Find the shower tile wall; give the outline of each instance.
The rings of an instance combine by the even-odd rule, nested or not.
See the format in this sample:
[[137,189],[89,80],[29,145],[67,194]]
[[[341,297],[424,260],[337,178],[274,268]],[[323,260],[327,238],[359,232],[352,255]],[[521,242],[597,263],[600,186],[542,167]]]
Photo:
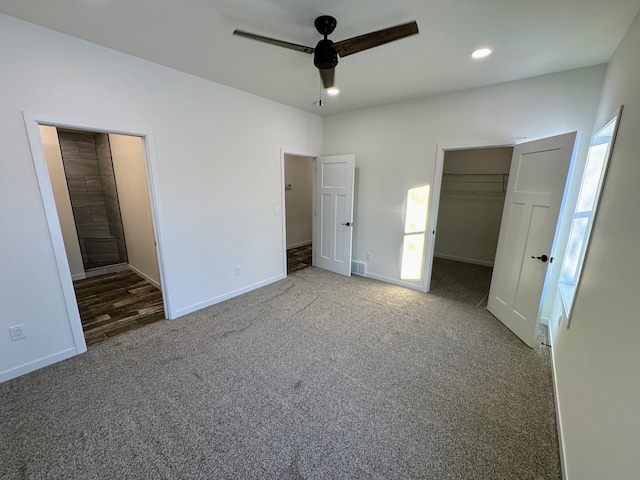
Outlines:
[[116,263],[123,263],[127,261],[126,252],[111,158],[107,135],[64,131],[59,130],[58,134],[70,198],[85,269],[89,269]]
[[96,150],[100,172],[100,180],[105,200],[105,210],[110,232],[116,241],[119,254],[119,262],[123,263],[127,262],[126,249],[124,234],[115,178],[111,153],[108,135],[103,133],[94,135],[96,146]]

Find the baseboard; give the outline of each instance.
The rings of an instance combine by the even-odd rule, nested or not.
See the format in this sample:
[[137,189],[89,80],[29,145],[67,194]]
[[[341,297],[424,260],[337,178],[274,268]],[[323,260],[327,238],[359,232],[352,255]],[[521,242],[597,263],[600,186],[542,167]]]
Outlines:
[[175,315],[170,315],[172,320],[207,307],[249,292],[286,278],[286,274],[281,274],[259,282],[230,292],[184,308],[178,309],[174,312]]
[[418,285],[387,277],[368,272],[367,271],[366,277],[383,282],[392,284],[419,291],[422,292],[424,291],[424,287],[422,285]]
[[549,328],[550,323],[550,319],[546,317],[542,316],[541,315],[539,323],[542,325],[546,326]]
[[287,245],[286,248],[287,250],[312,244],[312,240],[307,240],[309,241],[305,241]]
[[549,340],[551,347],[551,356],[552,378],[554,393],[557,426],[559,447],[560,462],[562,478],[564,480],[568,479],[565,460],[566,457],[562,431],[562,418],[557,385],[557,378],[555,364],[555,355],[553,335],[553,328],[549,327],[548,330]]
[[456,261],[484,266],[492,267],[494,266],[494,262],[464,257],[452,255],[436,253],[435,252],[434,257],[443,259]]
[[29,373],[39,369],[70,358],[78,354],[76,348],[71,348],[33,361],[11,369],[0,372],[0,383],[10,380]]
[[83,271],[83,273],[74,274],[71,276],[73,281],[83,280],[86,279],[86,275]]
[[161,290],[160,283],[154,280],[140,270],[129,264],[128,269],[140,276],[160,290]]

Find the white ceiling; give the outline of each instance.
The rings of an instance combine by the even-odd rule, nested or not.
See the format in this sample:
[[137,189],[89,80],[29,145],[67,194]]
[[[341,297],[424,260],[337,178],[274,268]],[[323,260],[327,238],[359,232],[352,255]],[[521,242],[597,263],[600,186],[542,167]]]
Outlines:
[[[0,0],[0,12],[63,32],[95,43],[321,115],[343,112],[403,100],[502,82],[607,62],[640,8],[640,0],[235,0]],[[323,92],[324,107],[313,105],[320,93],[320,78],[310,55],[233,36],[235,28],[313,47],[321,37],[313,26],[313,20],[320,14],[330,14],[338,19],[337,28],[330,38],[337,41],[416,19],[420,34],[341,59],[336,71],[336,83],[342,91],[338,97],[328,99]],[[482,61],[470,60],[470,52],[481,45],[495,49],[493,55]]]

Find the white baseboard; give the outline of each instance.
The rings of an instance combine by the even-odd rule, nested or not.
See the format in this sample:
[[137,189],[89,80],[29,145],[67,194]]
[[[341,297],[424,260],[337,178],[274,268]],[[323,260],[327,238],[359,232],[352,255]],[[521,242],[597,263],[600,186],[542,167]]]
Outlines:
[[128,269],[140,276],[160,290],[161,290],[160,283],[154,280],[138,269],[129,264]]
[[39,369],[70,358],[78,354],[76,348],[72,348],[35,360],[11,369],[0,372],[0,383],[13,379]]
[[308,245],[312,244],[312,240],[307,240],[309,241],[305,241],[287,245],[286,248],[287,250],[291,249]]
[[443,259],[456,261],[484,266],[493,267],[495,262],[489,261],[476,259],[458,256],[445,254],[435,253],[434,256],[435,257]]
[[400,280],[387,277],[379,275],[369,272],[367,272],[366,277],[383,282],[392,284],[419,291],[423,292],[425,288],[421,285],[418,285],[407,282]]
[[552,377],[555,403],[559,448],[560,461],[562,478],[564,480],[568,479],[565,460],[566,456],[565,447],[563,440],[562,427],[562,418],[557,385],[557,377],[555,365],[555,358],[553,334],[553,328],[549,327],[548,330],[549,340],[551,347],[551,355]]
[[281,274],[265,280],[230,292],[207,300],[184,308],[178,309],[170,316],[172,320],[188,314],[224,301],[265,286],[275,282],[286,278],[286,274]]

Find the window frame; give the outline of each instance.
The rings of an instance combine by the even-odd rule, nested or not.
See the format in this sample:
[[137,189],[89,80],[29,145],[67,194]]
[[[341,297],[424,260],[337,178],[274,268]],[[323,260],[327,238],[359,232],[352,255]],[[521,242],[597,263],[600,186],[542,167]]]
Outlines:
[[[592,229],[597,217],[598,208],[606,180],[618,130],[623,106],[621,105],[593,132],[589,146],[587,157],[579,188],[573,213],[570,218],[571,226],[567,240],[558,282],[558,286],[565,315],[567,319],[567,329],[570,325],[571,315],[581,280],[583,265],[588,253]],[[589,164],[594,148],[604,144],[608,143],[593,200],[593,204],[590,210],[579,210],[587,176]],[[575,272],[571,277],[571,283],[563,280],[566,270],[573,267],[567,265],[573,232],[576,221],[581,218],[587,218],[587,223],[578,254],[575,266]],[[608,142],[601,141],[603,132],[610,128],[614,124]]]

